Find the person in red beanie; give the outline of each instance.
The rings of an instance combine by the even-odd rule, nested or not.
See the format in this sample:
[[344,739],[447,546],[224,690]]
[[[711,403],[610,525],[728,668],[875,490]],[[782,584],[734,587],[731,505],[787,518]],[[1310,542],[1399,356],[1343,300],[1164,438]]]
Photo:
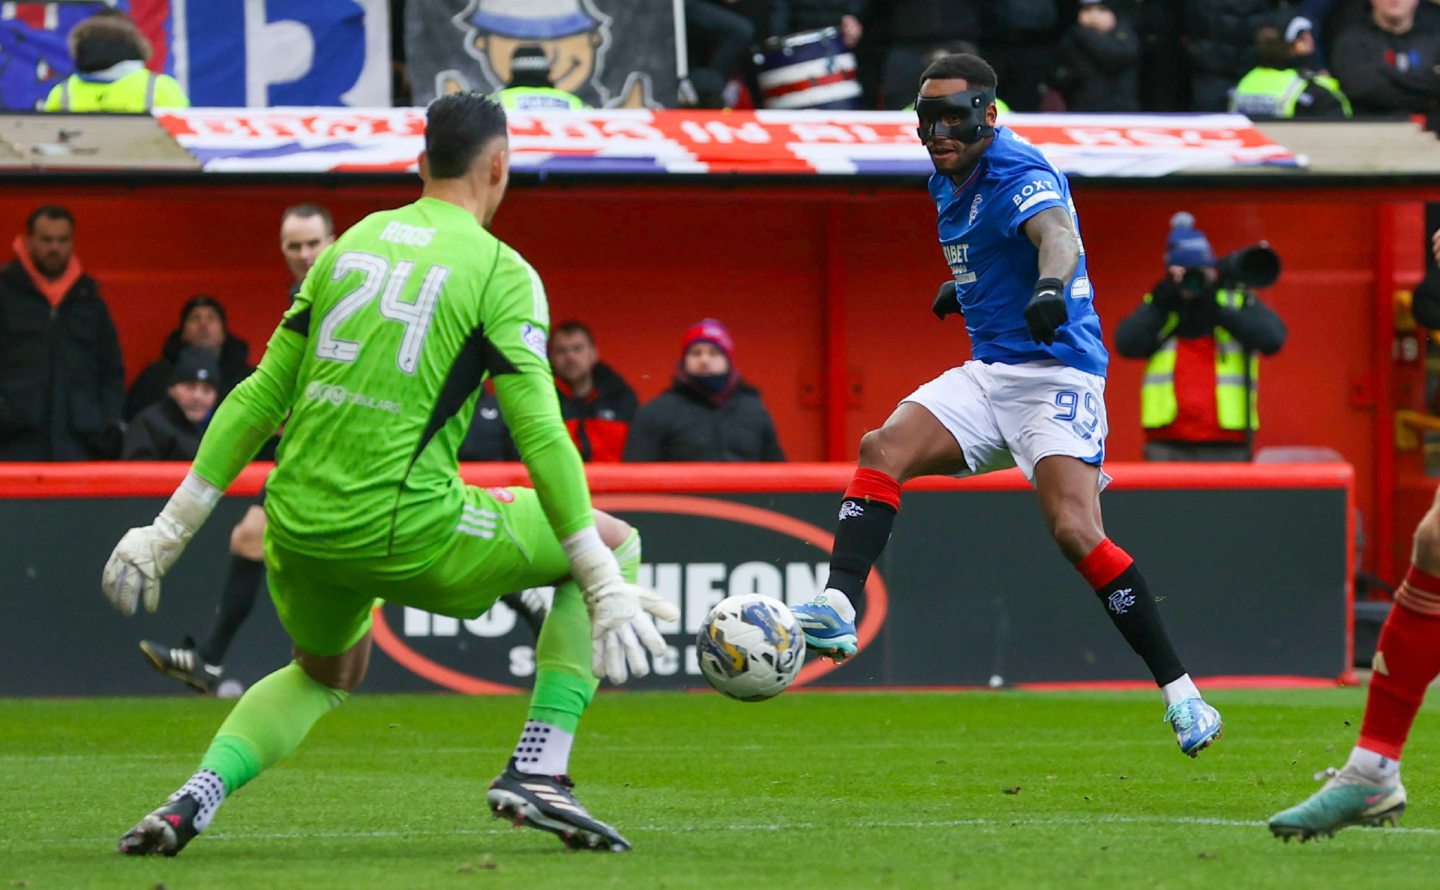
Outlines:
[[689,327],[682,338],[681,355],[671,388],[641,407],[634,417],[622,459],[628,462],[785,461],[771,416],[761,400],[759,391],[742,380],[734,361],[734,341],[724,323],[707,318]]

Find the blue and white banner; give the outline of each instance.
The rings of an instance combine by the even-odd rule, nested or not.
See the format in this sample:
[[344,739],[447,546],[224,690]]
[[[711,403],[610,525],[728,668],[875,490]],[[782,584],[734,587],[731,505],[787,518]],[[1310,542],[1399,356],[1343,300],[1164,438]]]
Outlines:
[[41,107],[52,87],[74,71],[66,39],[75,25],[108,6],[128,11],[130,4],[124,0],[108,3],[98,2],[43,3],[37,2],[0,2],[0,108],[14,110],[35,110]]
[[194,106],[264,107],[282,105],[375,107],[391,104],[389,12],[386,0],[101,0],[95,2],[0,2],[0,108],[36,109],[54,84],[74,73],[66,38],[77,23],[107,7],[130,12],[153,46],[150,68],[173,75]]
[[391,102],[389,16],[386,0],[170,0],[171,66],[167,66],[196,106],[387,106]]

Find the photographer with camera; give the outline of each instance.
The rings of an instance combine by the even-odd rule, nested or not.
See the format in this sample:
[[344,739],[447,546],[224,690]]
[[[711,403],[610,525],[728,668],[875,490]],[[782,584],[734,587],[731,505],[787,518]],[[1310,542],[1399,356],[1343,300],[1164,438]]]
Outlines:
[[1206,236],[1194,226],[1194,217],[1184,211],[1173,215],[1165,256],[1167,274],[1146,295],[1137,310],[1117,326],[1116,347],[1123,357],[1148,360],[1141,392],[1141,421],[1146,433],[1145,458],[1152,461],[1242,462],[1251,460],[1251,441],[1257,426],[1258,355],[1273,356],[1284,344],[1287,332],[1281,317],[1260,301],[1250,288],[1270,286],[1279,276],[1278,256],[1262,243],[1216,259]]

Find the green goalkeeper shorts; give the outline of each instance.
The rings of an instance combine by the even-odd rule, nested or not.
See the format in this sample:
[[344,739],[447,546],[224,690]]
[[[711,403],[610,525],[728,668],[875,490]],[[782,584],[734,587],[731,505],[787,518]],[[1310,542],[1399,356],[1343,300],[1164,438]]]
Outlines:
[[532,488],[479,488],[466,486],[461,516],[447,535],[435,541],[433,556],[336,560],[293,552],[266,535],[265,558],[269,587],[279,618],[298,649],[314,655],[339,655],[360,641],[371,628],[371,610],[377,599],[463,619],[479,617],[503,594],[555,582],[568,574],[568,562]]

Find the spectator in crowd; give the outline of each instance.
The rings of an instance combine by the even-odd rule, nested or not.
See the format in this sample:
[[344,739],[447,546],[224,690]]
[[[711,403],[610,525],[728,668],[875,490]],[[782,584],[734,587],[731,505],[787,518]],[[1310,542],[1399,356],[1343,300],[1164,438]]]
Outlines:
[[1206,112],[1225,111],[1229,106],[1229,95],[1232,88],[1256,63],[1254,34],[1274,5],[1272,0],[1188,0],[1184,8],[1186,46],[1192,69],[1192,110]]
[[892,43],[884,61],[881,81],[882,107],[889,109],[904,109],[914,101],[920,76],[930,63],[935,52],[973,52],[981,36],[981,11],[984,0],[891,0],[886,25]]
[[321,252],[335,241],[333,219],[329,210],[320,205],[312,203],[301,203],[287,208],[282,214],[280,237],[282,253],[292,276],[291,297],[298,293],[301,284]]
[[1316,55],[1312,24],[1308,19],[1289,10],[1283,10],[1256,31],[1256,46],[1259,62],[1237,85],[1232,95],[1231,110],[1254,118],[1347,117],[1351,114],[1350,104],[1334,78],[1298,67]]
[[13,245],[17,258],[0,271],[0,461],[61,461],[110,460],[119,456],[122,442],[121,408],[124,398],[124,374],[122,356],[115,326],[95,280],[83,272],[73,249],[75,218],[67,208],[46,204],[29,214],[26,234],[16,237]]
[[132,19],[123,12],[104,10],[74,26],[69,35],[68,44],[76,72],[55,86],[47,97],[43,110],[67,112],[116,112],[145,113],[156,107],[185,108],[190,103],[176,80],[168,75],[151,72],[144,66],[152,53],[151,45]]
[[738,74],[748,54],[755,35],[755,27],[749,19],[732,8],[734,0],[685,0],[684,7],[690,75],[680,84],[680,101],[684,107],[719,108],[727,105],[726,90],[728,82]]
[[621,460],[630,424],[638,408],[638,400],[634,391],[620,375],[600,360],[592,333],[583,323],[571,320],[555,325],[551,336],[549,350],[564,421],[584,461],[613,462]]
[[865,0],[771,0],[770,34],[782,36],[799,32],[818,30],[829,27],[837,28],[845,46],[852,49],[860,42],[863,32],[861,20],[866,6]]
[[494,391],[493,381],[487,378],[477,399],[476,409],[466,436],[461,445],[458,454],[461,461],[493,462],[498,461],[520,461],[519,454],[500,411],[498,398]]
[[1059,48],[1058,85],[1065,96],[1068,110],[1081,112],[1131,112],[1139,110],[1138,83],[1140,44],[1134,28],[1115,13],[1105,0],[1081,0],[1076,22],[1062,37]]
[[1258,353],[1270,357],[1283,346],[1287,331],[1279,316],[1243,285],[1220,279],[1211,245],[1190,214],[1182,212],[1174,215],[1165,256],[1167,271],[1132,315],[1121,321],[1116,333],[1117,350],[1123,357],[1148,360],[1141,392],[1141,421],[1146,433],[1145,458],[1154,461],[1248,461],[1251,457],[1251,438],[1257,427]]
[[1422,113],[1440,109],[1440,33],[1440,15],[1432,7],[1417,13],[1419,0],[1372,0],[1370,18],[1342,23],[1337,31],[1331,55],[1334,72],[1357,113],[1376,115]]
[[142,370],[132,385],[124,406],[123,415],[128,422],[146,408],[164,399],[173,383],[172,379],[181,351],[189,347],[200,347],[212,353],[217,358],[219,373],[209,382],[218,388],[218,396],[222,400],[236,384],[254,370],[248,363],[249,343],[229,333],[225,309],[218,300],[208,294],[196,294],[181,309],[179,325],[171,332],[162,348],[161,357]]
[[1017,113],[1064,109],[1054,107],[1055,96],[1049,95],[1049,79],[1055,67],[1055,49],[1061,26],[1056,0],[1006,0],[1006,2],[985,4],[982,45],[986,59],[996,71],[999,83],[1006,85],[1006,100]]
[[[250,615],[265,581],[263,546],[266,524],[263,490],[260,498],[248,507],[241,519],[231,530],[230,543],[231,555],[217,608],[206,637],[199,643],[189,636],[179,647],[144,639],[140,647],[146,659],[154,668],[200,692],[212,692],[223,673],[223,663],[235,635]],[[295,295],[322,251],[334,241],[333,219],[329,211],[318,204],[305,203],[285,208],[281,217],[280,242],[282,253],[292,277],[291,296]]]
[[511,61],[511,79],[508,86],[496,94],[495,98],[508,111],[567,110],[578,110],[590,107],[576,95],[555,87],[551,79],[551,63],[544,49],[535,45],[523,45],[516,49]]
[[220,398],[218,383],[222,376],[214,352],[202,346],[186,346],[178,352],[171,366],[169,384],[165,395],[135,416],[126,428],[122,458],[128,460],[171,461],[194,460],[205,428]]
[[636,414],[624,450],[625,462],[665,461],[784,461],[772,419],[757,390],[742,381],[734,361],[734,344],[728,328],[715,319],[705,319],[687,329],[683,337],[681,355],[672,387],[641,407]]
[[1190,110],[1190,102],[1188,81],[1189,75],[1183,40],[1184,16],[1178,15],[1175,0],[1107,0],[1106,5],[1113,9],[1117,17],[1133,25],[1141,47],[1139,64],[1138,95],[1141,111],[1181,112]]

